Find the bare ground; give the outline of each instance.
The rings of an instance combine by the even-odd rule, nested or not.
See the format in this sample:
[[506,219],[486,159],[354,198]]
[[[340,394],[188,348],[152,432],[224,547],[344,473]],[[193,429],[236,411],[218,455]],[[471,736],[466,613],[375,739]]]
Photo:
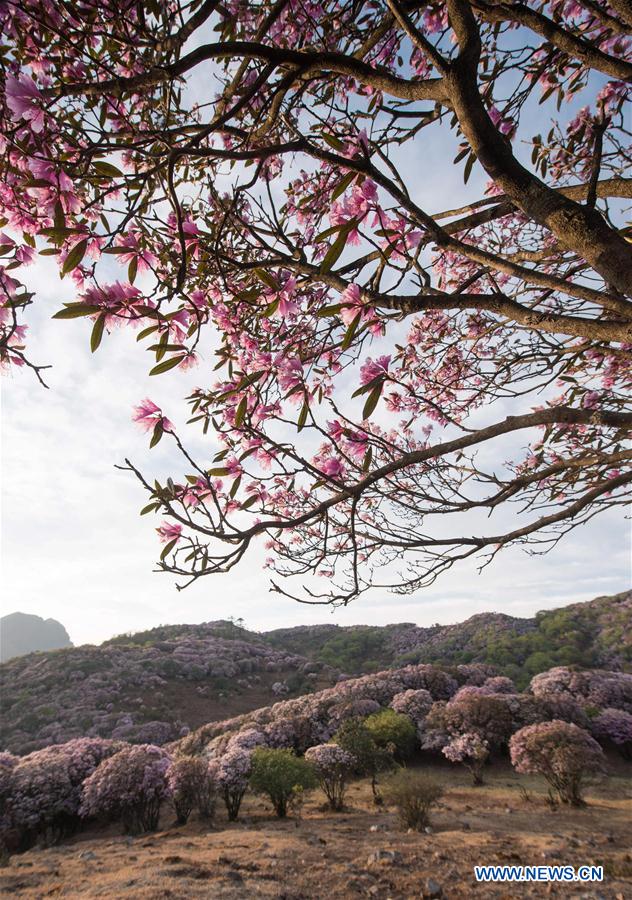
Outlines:
[[[444,799],[433,815],[431,834],[402,832],[393,810],[373,807],[367,783],[357,781],[348,792],[348,810],[337,815],[322,809],[320,792],[315,792],[305,804],[302,821],[274,819],[264,801],[247,796],[242,807],[242,821],[229,825],[221,813],[213,829],[196,820],[183,827],[173,826],[168,811],[157,833],[131,838],[112,831],[87,832],[62,845],[46,849],[37,849],[12,857],[9,866],[0,870],[0,895],[24,898],[142,898],[146,900],[193,898],[240,900],[252,897],[298,900],[372,897],[392,900],[429,896],[428,878],[441,886],[443,898],[496,898],[543,897],[632,899],[632,786],[629,769],[618,763],[612,776],[589,789],[586,809],[548,808],[545,785],[540,779],[518,778],[506,763],[489,768],[486,787],[474,788],[468,785],[467,772],[441,765],[432,769],[447,787]],[[476,884],[473,874],[473,864],[604,865],[605,882],[591,885],[563,884],[502,885]],[[377,851],[396,851],[395,859],[369,860]],[[528,799],[520,792],[520,784],[527,789]]]

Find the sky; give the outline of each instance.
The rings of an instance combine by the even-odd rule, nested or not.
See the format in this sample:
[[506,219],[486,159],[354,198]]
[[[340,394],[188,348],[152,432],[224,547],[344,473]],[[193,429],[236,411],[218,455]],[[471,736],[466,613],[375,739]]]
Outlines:
[[[99,642],[115,634],[171,623],[208,621],[234,615],[255,630],[321,622],[383,624],[396,621],[451,624],[479,612],[495,610],[518,616],[627,589],[630,584],[630,528],[619,510],[571,533],[550,555],[531,557],[518,548],[506,549],[481,575],[469,563],[453,570],[429,588],[408,597],[380,590],[360,597],[343,609],[302,605],[268,592],[268,573],[262,571],[262,553],[256,549],[234,573],[204,578],[179,593],[170,574],[152,572],[158,546],[154,529],[160,520],[139,514],[146,497],[132,475],[114,468],[128,457],[144,471],[164,475],[176,461],[166,439],[150,452],[147,437],[131,420],[133,404],[150,395],[180,427],[187,415],[182,399],[204,376],[210,352],[197,370],[149,378],[149,357],[138,351],[133,332],[121,330],[108,335],[95,355],[88,350],[89,324],[84,320],[54,321],[49,317],[75,295],[71,281],[60,282],[50,260],[43,260],[29,271],[29,284],[38,291],[38,305],[31,319],[31,359],[53,364],[46,376],[50,389],[41,388],[30,371],[16,370],[1,379],[2,442],[1,447],[2,495],[1,524],[2,614],[20,611],[58,619],[65,625],[74,643]],[[185,430],[192,450],[209,453],[208,442],[193,425]]]
[[[147,501],[135,477],[116,468],[127,456],[145,473],[160,477],[180,471],[180,462],[166,439],[149,452],[147,436],[131,420],[133,406],[149,395],[180,429],[188,415],[183,399],[195,385],[206,383],[214,361],[211,347],[203,348],[200,368],[149,378],[151,358],[142,354],[130,329],[107,334],[96,355],[89,350],[90,323],[84,320],[52,321],[51,315],[77,296],[71,280],[60,281],[51,259],[42,258],[23,275],[30,289],[37,291],[37,301],[30,316],[29,359],[53,365],[45,374],[50,389],[43,389],[29,370],[14,370],[0,380],[1,442],[0,574],[2,614],[20,611],[60,620],[74,643],[99,642],[115,634],[171,623],[208,621],[233,616],[255,630],[323,622],[380,624],[403,622],[452,624],[478,612],[500,611],[519,616],[628,589],[631,583],[631,527],[619,508],[574,531],[546,556],[529,556],[521,548],[507,548],[479,575],[476,562],[461,564],[431,586],[409,597],[376,590],[362,596],[343,609],[303,605],[269,592],[269,573],[262,569],[263,552],[256,547],[234,572],[200,579],[180,593],[171,574],[152,572],[159,549],[155,528],[161,520],[138,514]],[[465,192],[461,173],[449,164],[455,149],[434,145],[406,159],[421,205],[430,210],[453,206],[482,195],[485,180],[475,171]],[[194,457],[209,459],[216,448],[192,425],[183,431]]]

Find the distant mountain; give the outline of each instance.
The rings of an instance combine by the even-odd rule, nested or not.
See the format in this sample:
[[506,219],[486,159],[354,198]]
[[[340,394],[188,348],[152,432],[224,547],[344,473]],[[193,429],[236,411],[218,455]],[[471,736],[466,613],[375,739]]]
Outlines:
[[11,659],[36,651],[45,651],[71,647],[72,643],[66,630],[60,622],[52,618],[44,619],[39,616],[18,612],[0,617],[0,662],[5,662]]
[[557,665],[632,670],[632,591],[536,614],[533,618],[518,618],[500,613],[479,614],[455,625],[422,627],[407,622],[383,626],[300,626],[257,634],[232,621],[163,626],[139,633],[118,636],[97,647],[90,645],[17,658],[1,666],[3,726],[0,748],[22,753],[82,735],[112,736],[135,742],[165,743],[199,726],[249,712],[281,698],[294,697],[333,686],[340,674],[355,675],[418,662],[437,663],[448,670],[462,663],[477,662],[491,665],[524,688],[532,676]]

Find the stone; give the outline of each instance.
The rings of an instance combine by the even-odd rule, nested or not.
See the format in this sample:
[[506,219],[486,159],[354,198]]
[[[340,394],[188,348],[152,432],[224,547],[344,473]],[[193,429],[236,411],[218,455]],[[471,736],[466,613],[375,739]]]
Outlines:
[[443,890],[440,884],[434,878],[428,878],[424,886],[422,893],[423,898],[428,898],[428,900],[438,900],[443,897]]
[[89,850],[84,850],[79,853],[78,858],[85,861],[90,861],[96,859],[96,855],[93,851]]
[[402,855],[398,851],[381,849],[370,854],[367,860],[367,866],[378,864],[379,865],[390,865],[401,864],[402,860]]

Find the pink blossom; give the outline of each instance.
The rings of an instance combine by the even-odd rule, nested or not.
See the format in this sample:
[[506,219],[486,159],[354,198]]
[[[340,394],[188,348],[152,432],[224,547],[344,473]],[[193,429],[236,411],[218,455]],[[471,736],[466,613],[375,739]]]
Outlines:
[[160,421],[163,431],[173,431],[173,425],[169,419],[163,416],[161,409],[148,398],[145,398],[140,405],[134,408],[134,413],[131,419],[138,423],[144,431],[148,432],[153,430]]
[[161,543],[168,543],[174,540],[177,542],[182,538],[182,525],[165,521],[163,523],[156,530],[160,538]]
[[9,76],[6,81],[6,102],[14,118],[23,119],[30,122],[33,132],[37,133],[41,132],[44,126],[44,113],[42,106],[43,98],[34,81],[26,76],[15,77]]
[[378,378],[384,377],[388,374],[388,370],[391,360],[391,355],[382,355],[375,360],[369,357],[362,366],[360,370],[360,381],[363,386]]

